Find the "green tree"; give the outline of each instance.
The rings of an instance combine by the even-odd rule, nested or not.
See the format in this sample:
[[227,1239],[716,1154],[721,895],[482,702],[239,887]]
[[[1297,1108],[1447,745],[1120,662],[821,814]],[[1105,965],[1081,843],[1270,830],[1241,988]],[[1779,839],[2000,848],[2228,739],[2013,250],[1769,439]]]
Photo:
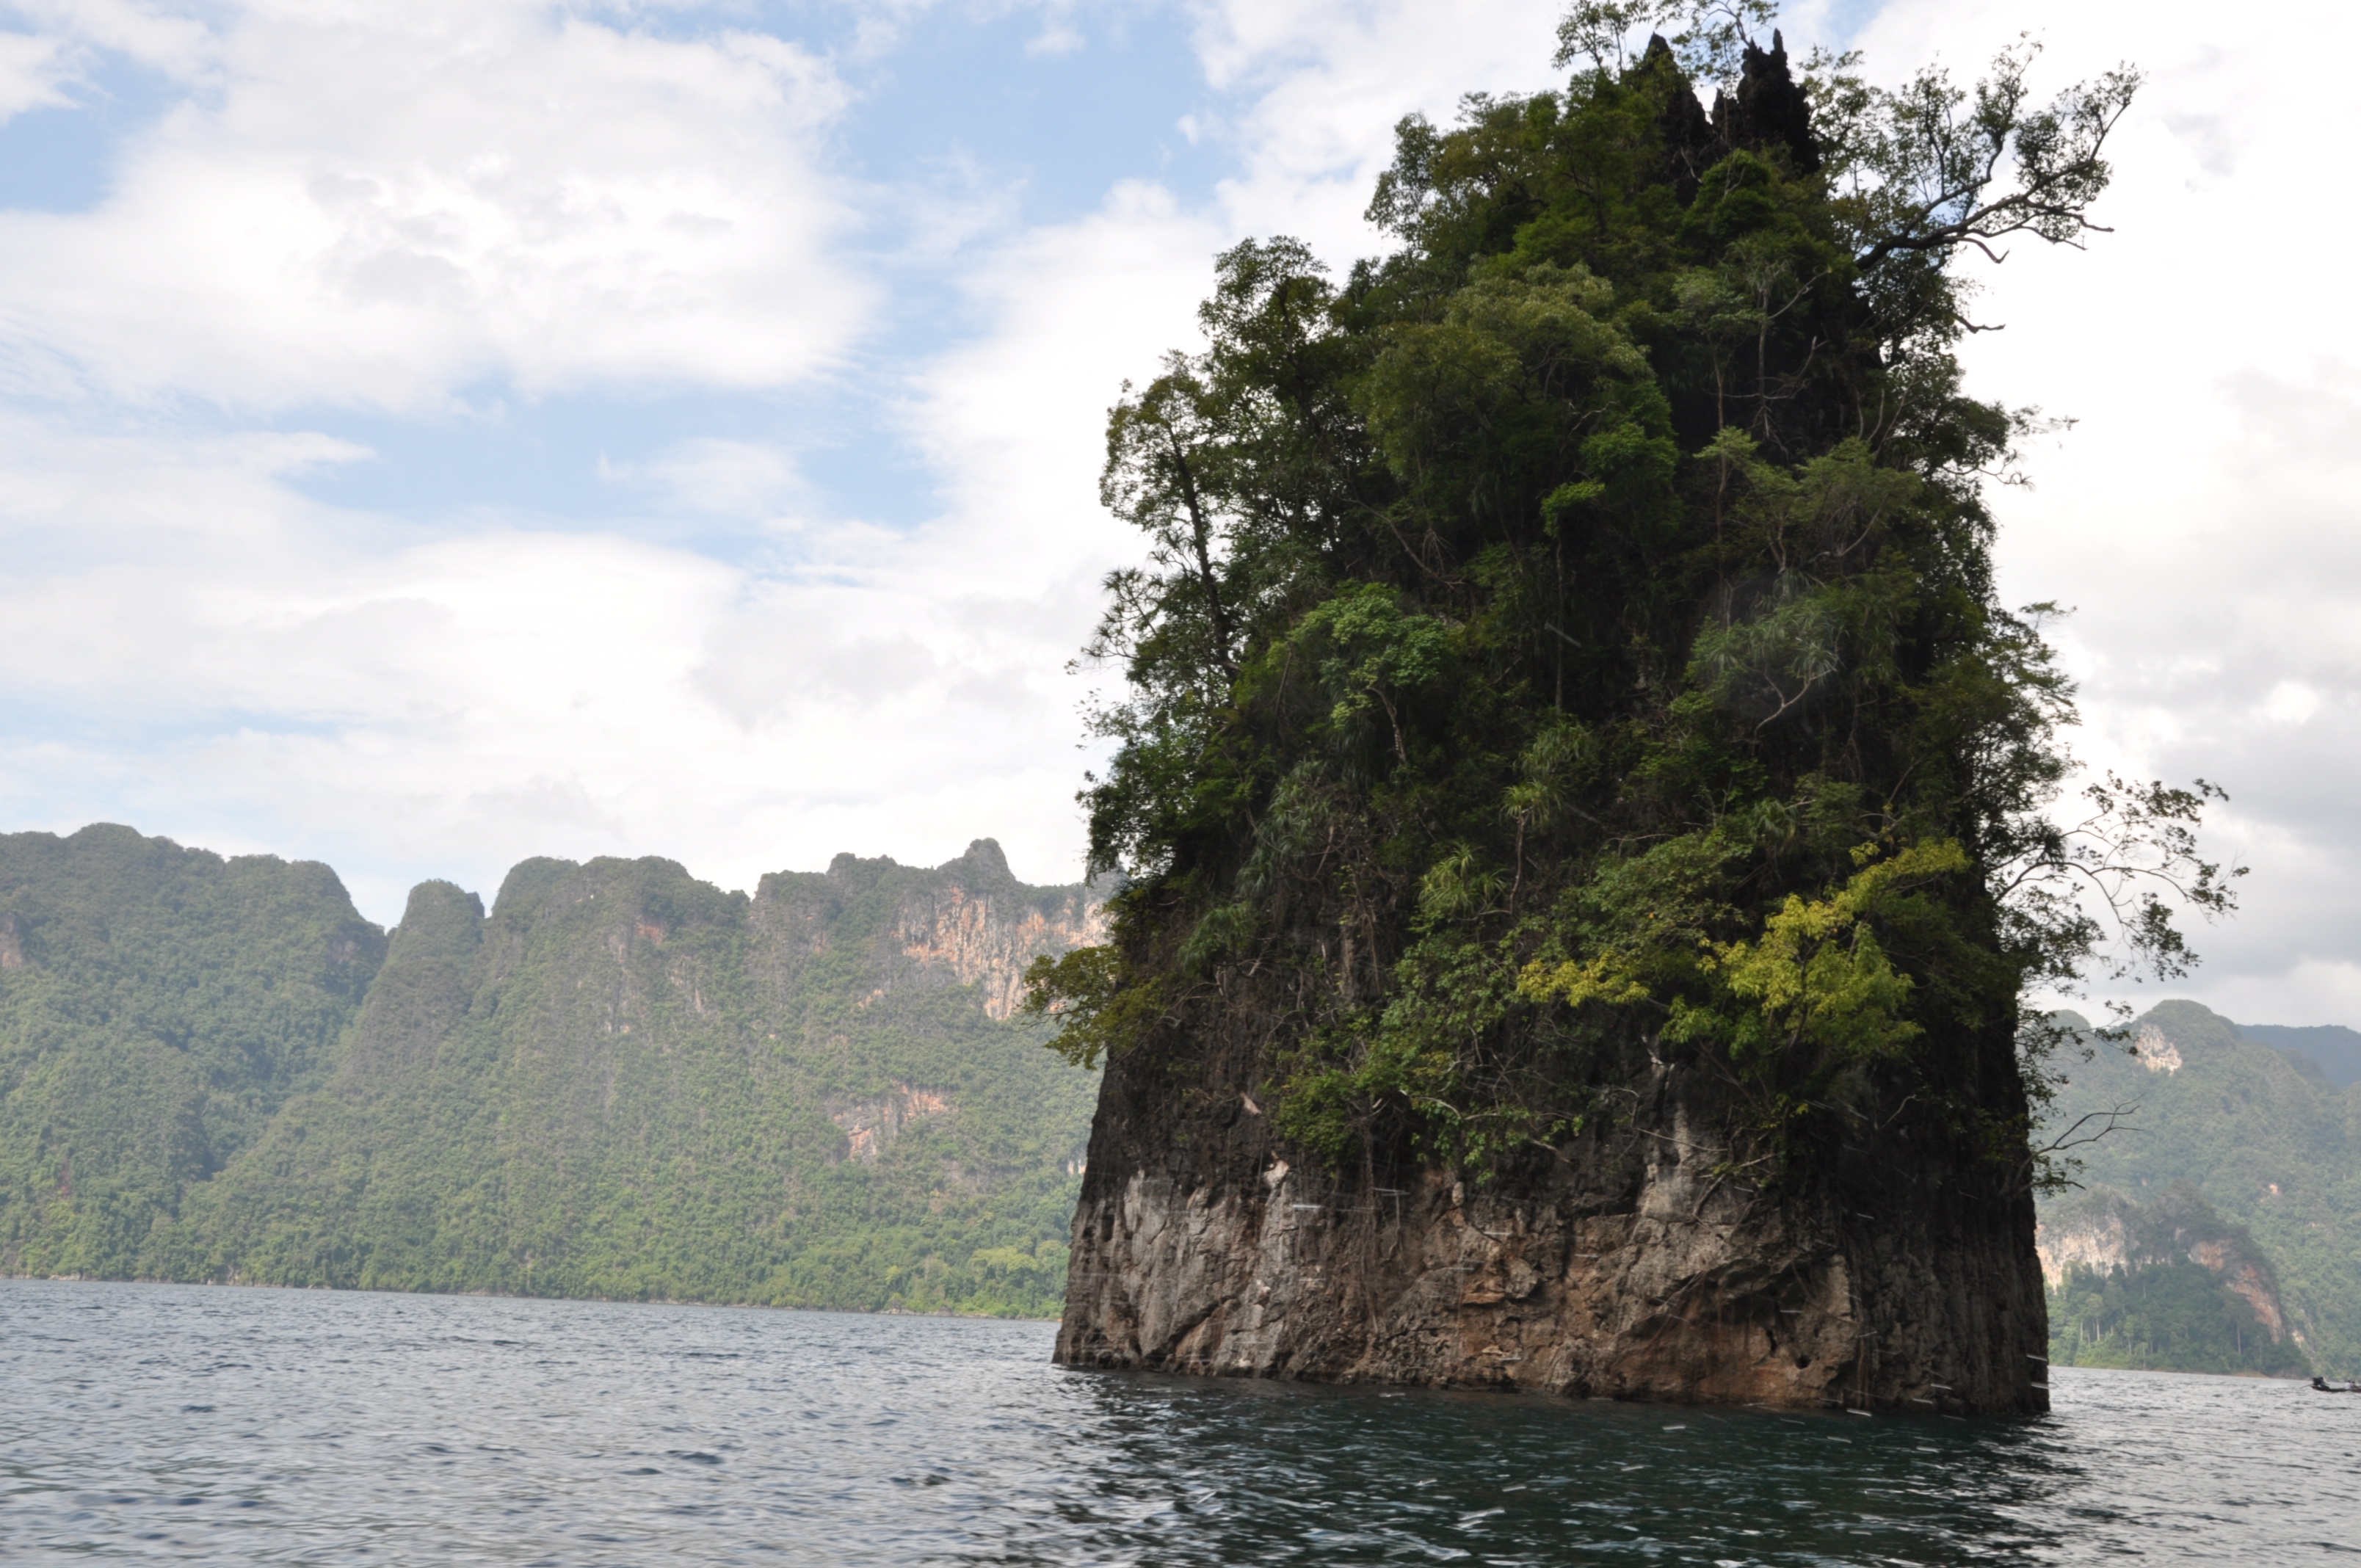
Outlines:
[[[2225,910],[2226,884],[2190,837],[2202,794],[2116,785],[2081,831],[2052,823],[2073,696],[2030,615],[1995,600],[1984,492],[2036,417],[1969,397],[1953,350],[1971,325],[1955,259],[2021,235],[2074,244],[2108,178],[2103,145],[2137,85],[2127,69],[2032,106],[2026,49],[2007,52],[1972,91],[1929,71],[1898,93],[1864,86],[1849,58],[1817,57],[1799,81],[1760,0],[1579,5],[1564,28],[1565,91],[1468,100],[1455,127],[1406,118],[1368,213],[1400,246],[1335,280],[1296,240],[1247,241],[1220,257],[1200,355],[1174,356],[1111,412],[1104,499],[1147,538],[1145,564],[1115,574],[1090,656],[1123,665],[1129,695],[1094,716],[1115,760],[1087,791],[1095,868],[1130,872],[1110,952],[1036,966],[1031,1005],[1063,1016],[1071,1056],[1152,1047],[1178,1060],[1241,1060],[1288,1135],[1339,1162],[1393,1148],[1482,1165],[1543,1146],[1608,1106],[1598,1063],[1635,1041],[1718,1065],[1752,1163],[1779,1169],[1872,1112],[1968,1145],[2021,1180],[2035,1175],[2018,1023],[2020,988],[2078,977],[2112,934],[2153,968],[2186,963],[2169,894]],[[1632,49],[1637,29],[1678,19],[1679,37]],[[1708,114],[1694,83],[1723,83]]]

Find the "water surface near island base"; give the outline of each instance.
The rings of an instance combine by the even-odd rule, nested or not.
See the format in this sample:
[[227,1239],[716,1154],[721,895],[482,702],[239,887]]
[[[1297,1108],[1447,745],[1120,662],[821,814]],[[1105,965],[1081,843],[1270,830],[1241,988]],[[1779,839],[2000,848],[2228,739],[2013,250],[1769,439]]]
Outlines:
[[1049,1325],[687,1307],[0,1280],[0,1561],[19,1564],[131,1559],[205,1563],[813,1564],[1935,1564],[2105,1561],[2294,1563],[2361,1554],[2361,1397],[2330,1398],[2291,1383],[2059,1369],[2050,1417],[2021,1423],[1817,1416],[1111,1375],[1051,1368]]

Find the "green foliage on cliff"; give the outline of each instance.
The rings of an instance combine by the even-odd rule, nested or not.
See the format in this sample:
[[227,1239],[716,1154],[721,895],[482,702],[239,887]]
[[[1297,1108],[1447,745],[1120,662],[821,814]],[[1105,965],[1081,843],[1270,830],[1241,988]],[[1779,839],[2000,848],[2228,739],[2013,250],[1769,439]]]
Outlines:
[[[2041,814],[2068,768],[2054,738],[2070,699],[2037,626],[1994,599],[1983,488],[2029,417],[1968,396],[1951,349],[1967,325],[1951,256],[2011,233],[2071,240],[2108,175],[2099,149],[2135,86],[2122,72],[2033,109],[2023,55],[2004,56],[1971,96],[1936,72],[1887,94],[1822,60],[1802,80],[1734,30],[1766,6],[1589,5],[1568,21],[1568,58],[1594,56],[1561,93],[1469,99],[1455,127],[1407,119],[1369,213],[1401,246],[1336,280],[1296,241],[1248,242],[1221,257],[1201,355],[1175,356],[1112,411],[1104,499],[1147,536],[1147,564],[1115,575],[1093,655],[1123,663],[1131,695],[1097,717],[1117,754],[1088,794],[1096,865],[1132,871],[1114,958],[1035,972],[1036,1005],[1064,1014],[1079,1056],[1157,1039],[1177,1053],[1247,1047],[1285,1134],[1336,1160],[1379,1144],[1478,1164],[1554,1140],[1600,1108],[1584,1065],[1609,1040],[1682,1043],[1724,1068],[1765,1161],[1832,1142],[1872,1103],[1906,1102],[1927,1126],[2022,1166],[2027,1118],[2014,1057],[2020,986],[2078,974],[2103,932],[2062,885],[2083,872],[2108,893],[2136,953],[2170,970],[2188,956],[2142,877],[2158,872],[2211,908],[2227,900],[2185,833],[2202,796],[2150,785],[2098,802],[2125,837],[2068,835]],[[1608,44],[1636,19],[1686,8],[1695,25],[1628,62]],[[1688,71],[1735,75],[1708,117]]]
[[[2166,1002],[2141,1016],[2124,1042],[2081,1036],[2090,1056],[2070,1052],[2050,1127],[2060,1134],[2085,1116],[2125,1110],[2116,1129],[2072,1151],[2092,1190],[2111,1190],[2144,1205],[2158,1204],[2178,1187],[2195,1194],[2249,1243],[2270,1272],[2290,1325],[2314,1365],[2341,1376],[2361,1367],[2361,1088],[2339,1089],[2308,1061],[2245,1036],[2237,1025],[2191,1002]],[[2044,1233],[2072,1219],[2079,1200],[2061,1196],[2043,1203]],[[2157,1366],[2181,1365],[2158,1354]],[[2066,1325],[2054,1307],[2053,1329]]]
[[[1040,1051],[1041,1029],[986,1013],[1032,945],[1064,946],[1087,907],[1082,890],[1022,887],[988,843],[934,872],[841,857],[827,874],[770,876],[752,899],[697,883],[667,861],[527,861],[511,872],[489,919],[475,896],[441,883],[419,887],[389,945],[358,919],[325,869],[215,860],[116,830],[137,852],[116,877],[74,839],[54,858],[48,903],[21,905],[26,963],[0,972],[0,1003],[20,1021],[31,1003],[88,1020],[88,1041],[61,1052],[57,1029],[10,1028],[6,1107],[12,1191],[5,1266],[21,1271],[363,1288],[741,1301],[847,1309],[1053,1314],[1062,1295],[1066,1236],[1094,1087]],[[137,1141],[156,1116],[132,1088],[104,1092],[87,1060],[115,1063],[121,1082],[205,1080],[225,1112],[192,1120],[203,1140],[148,1157]],[[142,880],[181,861],[276,892],[199,897]],[[115,934],[108,969],[64,957],[80,938],[63,909]],[[960,981],[950,941],[1017,943]],[[125,932],[145,909],[147,946],[131,949]],[[324,969],[352,982],[331,992],[313,978]],[[135,1017],[117,996],[154,999]]]

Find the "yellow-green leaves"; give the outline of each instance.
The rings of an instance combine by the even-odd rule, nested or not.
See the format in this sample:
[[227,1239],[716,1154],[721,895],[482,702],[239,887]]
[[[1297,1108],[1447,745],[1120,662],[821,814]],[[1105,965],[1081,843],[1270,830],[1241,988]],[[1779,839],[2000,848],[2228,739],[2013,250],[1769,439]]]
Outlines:
[[1903,1016],[1913,981],[1894,968],[1866,920],[1879,904],[1903,889],[1970,868],[1967,856],[1956,840],[1911,845],[1890,859],[1877,859],[1873,844],[1854,851],[1864,867],[1831,895],[1813,901],[1791,894],[1754,940],[1707,944],[1698,968],[1719,994],[1709,1004],[1675,1003],[1672,1031],[1676,1036],[1719,1036],[1737,1055],[1801,1046],[1820,1047],[1854,1058],[1891,1055],[1921,1030]]
[[1695,938],[1685,953],[1642,940],[1619,944],[1589,959],[1529,966],[1521,980],[1520,991],[1531,1000],[1629,1006],[1646,1003],[1664,1009],[1668,1038],[1718,1041],[1738,1060],[1797,1050],[1859,1059],[1893,1055],[1921,1031],[1905,1015],[1913,981],[1894,967],[1869,924],[1883,904],[1936,878],[1968,871],[1971,862],[1958,841],[1947,839],[1911,845],[1888,858],[1873,843],[1855,850],[1856,874],[1818,899],[1791,894],[1765,920],[1757,937],[1732,940]]
[[1639,978],[1639,966],[1631,953],[1618,949],[1587,961],[1569,960],[1554,966],[1537,962],[1526,968],[1520,979],[1520,992],[1533,1001],[1562,1001],[1576,1008],[1594,1002],[1622,1005],[1651,1001],[1653,995]]

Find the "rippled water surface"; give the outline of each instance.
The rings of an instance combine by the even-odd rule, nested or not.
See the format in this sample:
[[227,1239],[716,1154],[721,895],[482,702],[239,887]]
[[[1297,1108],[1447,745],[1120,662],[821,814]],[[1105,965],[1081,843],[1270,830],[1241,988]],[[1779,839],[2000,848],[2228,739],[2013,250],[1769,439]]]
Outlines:
[[693,1308],[0,1280],[0,1557],[13,1564],[135,1557],[183,1563],[1047,1564],[1421,1563],[1854,1564],[2241,1560],[2262,1565],[2361,1554],[2361,1398],[2328,1398],[2286,1382],[2059,1370],[2054,1415],[2032,1423],[1835,1418],[1115,1376],[1049,1368],[1048,1325]]

